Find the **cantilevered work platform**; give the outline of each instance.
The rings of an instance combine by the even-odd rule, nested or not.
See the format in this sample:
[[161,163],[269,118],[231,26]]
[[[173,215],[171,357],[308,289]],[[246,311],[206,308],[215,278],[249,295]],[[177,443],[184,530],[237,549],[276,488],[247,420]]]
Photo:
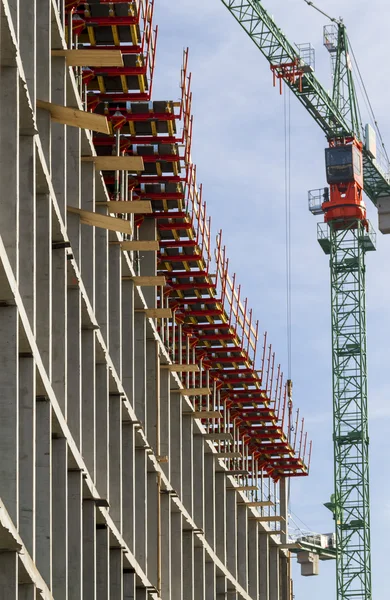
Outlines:
[[[266,337],[257,363],[258,327],[235,279],[230,273],[221,235],[214,250],[210,243],[210,224],[190,156],[192,132],[190,79],[185,52],[179,103],[151,99],[156,43],[153,21],[154,0],[92,0],[83,3],[72,0],[0,0],[2,27],[0,45],[0,143],[3,204],[0,227],[0,581],[4,598],[107,599],[197,600],[232,597],[248,600],[289,600],[291,591],[287,536],[286,478],[307,475],[310,451],[302,424],[288,405],[282,375]],[[97,56],[84,64],[93,51]]]

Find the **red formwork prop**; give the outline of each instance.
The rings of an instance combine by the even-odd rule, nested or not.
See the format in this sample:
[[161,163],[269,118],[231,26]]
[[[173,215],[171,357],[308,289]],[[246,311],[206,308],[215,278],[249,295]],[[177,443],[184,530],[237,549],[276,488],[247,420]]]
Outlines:
[[[231,469],[255,478],[261,471],[275,481],[285,476],[292,477],[308,475],[311,450],[298,410],[295,415],[280,366],[276,364],[273,350],[264,334],[261,356],[257,358],[259,324],[254,318],[235,275],[229,274],[229,260],[219,232],[213,253],[211,241],[211,223],[202,194],[202,186],[197,184],[196,168],[191,162],[191,146],[193,121],[191,113],[191,76],[188,72],[188,49],[184,54],[180,83],[181,97],[179,101],[151,101],[157,35],[152,25],[154,1],[99,0],[100,2],[67,2],[68,17],[75,19],[78,27],[77,43],[93,48],[121,48],[125,57],[139,57],[137,62],[117,68],[90,69],[86,103],[92,109],[106,115],[111,127],[111,136],[94,135],[94,144],[99,155],[112,155],[119,131],[121,155],[141,155],[146,169],[129,180],[129,198],[151,201],[153,213],[146,217],[155,219],[160,248],[157,254],[158,272],[166,276],[166,285],[158,297],[158,308],[171,308],[173,317],[159,322],[160,336],[174,363],[198,363],[200,372],[178,374],[186,387],[209,388],[212,394],[194,397],[194,408],[219,411],[221,418],[207,418],[202,421],[208,431],[232,433],[232,441],[223,442],[223,450],[240,448],[241,455],[225,462]],[[115,173],[106,172],[103,177],[110,193],[115,183]],[[139,89],[126,89],[129,83]],[[136,220],[136,225],[142,223],[142,217]]]

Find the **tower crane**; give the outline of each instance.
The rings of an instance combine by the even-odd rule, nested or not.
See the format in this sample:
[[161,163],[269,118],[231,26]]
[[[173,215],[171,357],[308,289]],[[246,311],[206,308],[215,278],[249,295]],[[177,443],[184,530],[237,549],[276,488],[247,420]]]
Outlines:
[[332,512],[336,523],[336,575],[338,600],[372,600],[370,535],[367,388],[365,290],[365,252],[375,249],[375,235],[367,218],[363,191],[378,208],[380,230],[389,234],[390,192],[389,170],[380,167],[376,159],[375,134],[370,124],[362,131],[359,110],[352,71],[347,33],[343,22],[329,17],[309,0],[304,1],[330,19],[331,25],[326,29],[325,45],[331,53],[334,67],[332,96],[322,87],[309,63],[304,60],[298,47],[291,43],[264,8],[261,0],[221,0],[268,61],[276,83],[287,85],[324,132],[328,142],[325,152],[326,176],[329,188],[309,193],[309,207],[313,214],[324,214],[324,223],[318,223],[318,240],[323,250],[330,258],[333,393],[334,492],[327,506]]

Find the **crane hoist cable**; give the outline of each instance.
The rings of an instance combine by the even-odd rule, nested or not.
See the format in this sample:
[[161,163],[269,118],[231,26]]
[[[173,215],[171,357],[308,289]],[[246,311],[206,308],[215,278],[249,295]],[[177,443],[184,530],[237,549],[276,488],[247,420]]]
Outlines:
[[289,90],[284,97],[284,180],[285,212],[285,251],[286,273],[286,325],[288,377],[286,387],[288,407],[288,438],[290,443],[293,430],[293,424],[292,413],[293,409],[292,394],[292,311],[291,304],[292,281],[291,266],[292,262],[291,243],[291,94]]
[[285,253],[286,275],[286,320],[287,342],[288,372],[288,379],[291,380],[291,350],[292,346],[291,333],[291,101],[290,103],[291,95],[289,92],[284,96],[284,188],[285,214]]
[[390,162],[387,152],[375,114],[367,91],[364,82],[353,48],[351,44],[349,36],[347,36],[349,47],[351,53],[358,77],[357,80],[361,89],[362,95],[368,111],[372,119],[379,137],[384,154],[388,163]]
[[304,0],[305,3],[310,6],[318,12],[320,13],[331,21],[337,24],[339,24],[343,21],[341,19],[337,19],[330,16],[325,12],[314,4],[311,0]]

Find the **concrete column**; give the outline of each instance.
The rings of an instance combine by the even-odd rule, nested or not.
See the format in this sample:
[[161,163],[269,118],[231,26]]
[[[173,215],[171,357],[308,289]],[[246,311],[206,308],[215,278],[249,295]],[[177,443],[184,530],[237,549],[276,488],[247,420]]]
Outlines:
[[205,573],[206,585],[205,600],[215,600],[216,596],[216,569],[215,564],[211,561],[207,561],[205,565]]
[[83,520],[83,598],[90,600],[96,600],[96,514],[95,500],[91,499],[85,499],[83,502],[83,512],[82,516]]
[[136,588],[136,600],[148,600],[149,596],[147,590],[144,588]]
[[194,519],[197,527],[204,529],[205,498],[204,483],[204,448],[203,450],[204,443],[202,435],[194,435],[193,440],[193,503]]
[[[0,233],[15,277],[17,277],[18,261],[19,215],[18,209],[19,197],[19,181],[18,177],[19,155],[19,134],[18,130],[19,118],[19,78],[17,69],[10,66],[3,66],[3,60],[1,60],[0,79],[1,98],[0,109],[0,128],[2,133],[0,140],[0,171],[2,175],[2,197],[8,199],[2,203],[0,226]],[[12,56],[14,52],[12,47],[8,49]]]
[[137,559],[142,568],[146,571],[147,567],[147,549],[146,545],[147,535],[147,508],[146,504],[147,500],[147,493],[146,484],[147,478],[146,474],[147,470],[146,460],[147,460],[145,449],[142,447],[137,449],[137,442],[136,440],[135,463],[135,479],[137,487],[137,493],[135,497],[135,548]]
[[135,396],[134,394],[135,402],[134,408],[138,418],[143,424],[145,431],[147,424],[146,383],[146,367],[147,363],[146,346],[146,319],[144,313],[135,313],[134,318],[134,325],[135,329],[134,333],[135,353]]
[[125,570],[123,574],[123,600],[135,600],[136,594],[136,578],[134,573]]
[[52,586],[52,492],[51,471],[52,467],[51,458],[51,432],[52,410],[49,401],[45,399],[40,399],[36,405],[36,477],[36,561],[37,567],[49,588]]
[[162,551],[161,560],[162,576],[161,597],[165,599],[170,600],[171,596],[171,561],[172,543],[176,543],[176,540],[172,540],[171,535],[171,503],[169,494],[165,493],[161,493],[161,543]]
[[[80,266],[82,279],[85,286],[88,297],[93,308],[95,307],[95,227],[81,227],[81,262]],[[85,210],[94,211],[95,207],[94,199],[95,195],[95,168],[93,163],[81,163],[81,208]]]
[[[171,537],[172,541],[171,550],[171,600],[183,600],[183,548],[182,525],[182,517],[180,512],[172,511],[171,516]],[[172,502],[172,509],[174,506]]]
[[35,0],[31,0],[28,4],[26,2],[23,6],[23,10],[20,13],[20,27],[23,33],[19,38],[19,46],[29,93],[33,107],[35,106],[36,98],[36,4]]
[[134,285],[133,281],[124,280],[122,284],[122,340],[123,350],[122,373],[122,379],[125,391],[132,406],[134,406],[134,325]]
[[72,471],[68,471],[68,557],[68,596],[69,600],[80,600],[83,596],[82,578],[83,568],[82,539],[83,532],[82,527],[82,475],[80,471],[76,470]]
[[110,600],[110,594],[109,587],[110,583],[109,576],[109,539],[110,535],[109,530],[106,525],[98,525],[96,531],[96,600]]
[[206,591],[205,582],[205,551],[203,545],[196,545],[196,538],[194,538],[195,545],[194,550],[194,600],[206,598],[205,589]]
[[[79,129],[74,127],[67,127],[67,158],[66,181],[67,185],[66,190],[66,201],[68,205],[80,208],[81,204],[81,163],[80,159],[81,133]],[[84,225],[80,225],[80,218],[77,214],[67,213],[66,217],[67,231],[71,243],[73,255],[78,265],[80,265],[81,253],[81,227],[87,227]]]
[[81,301],[79,287],[74,288],[68,288],[68,295],[67,304],[68,308],[67,329],[67,335],[68,339],[67,348],[67,366],[68,370],[67,393],[67,417],[68,425],[76,444],[81,448],[81,345]]
[[54,249],[52,252],[52,304],[55,308],[55,316],[52,320],[52,385],[64,415],[67,415],[67,395],[66,391],[67,381],[67,338],[66,334],[67,328],[67,306],[66,279],[67,259],[64,249]]
[[122,531],[122,397],[118,394],[110,394],[109,401],[109,491],[110,515],[119,531]]
[[193,534],[192,530],[183,530],[183,600],[194,600],[194,551]]
[[216,524],[215,521],[215,501],[216,485],[215,464],[215,460],[210,452],[204,455],[204,479],[205,501],[205,506],[207,510],[205,508],[205,517],[204,528],[207,541],[214,551],[215,547]]
[[133,424],[127,420],[122,423],[123,466],[125,465],[122,475],[123,505],[123,537],[130,550],[134,553],[134,542],[135,518],[134,503],[136,491],[135,470],[135,432]]
[[[67,172],[67,162],[66,158],[67,150],[67,126],[53,121],[51,124],[51,163],[52,169],[51,173],[53,186],[55,191],[57,201],[62,218],[66,219],[67,188],[66,184]],[[63,57],[55,57],[51,56],[51,75],[52,79],[51,102],[61,105],[66,105],[66,78],[68,69],[66,63]]]
[[280,556],[280,567],[279,565],[280,573],[280,600],[291,600],[290,587],[291,583],[290,582],[290,566],[289,564],[291,560],[290,558],[286,556],[281,552],[279,552]]
[[258,598],[259,592],[259,562],[258,525],[257,521],[249,517],[248,524],[248,554],[249,558],[248,573],[248,594],[254,598]]
[[68,550],[68,545],[67,541],[68,535],[68,516],[67,511],[68,505],[67,474],[67,442],[65,438],[61,437],[52,439],[52,514],[53,518],[52,529],[53,542],[52,546],[53,564],[53,596],[59,600],[67,600],[68,596],[67,582]]
[[96,383],[95,387],[96,395],[96,485],[100,495],[103,498],[108,499],[108,451],[109,447],[108,443],[109,405],[108,378],[108,370],[106,362],[101,364],[96,364],[96,372],[95,370]]
[[121,345],[122,339],[121,307],[122,303],[121,298],[122,289],[121,280],[121,248],[117,245],[110,245],[109,250],[109,323],[109,354],[120,377],[121,375],[121,359],[122,349]]
[[18,526],[18,470],[19,448],[18,381],[19,376],[18,361],[18,314],[15,306],[0,307],[0,417],[0,480],[2,484],[0,493],[8,512],[16,527]]
[[182,405],[183,401],[179,394],[175,393],[170,399],[170,427],[171,437],[169,461],[170,469],[170,478],[172,486],[181,498],[182,488]]
[[95,331],[83,328],[81,336],[82,342],[82,364],[81,368],[82,396],[81,410],[82,414],[82,454],[91,477],[95,482],[96,473],[95,469],[96,445],[96,441],[95,434],[96,430],[95,375],[96,360],[95,353]]
[[[23,191],[23,201],[19,206],[20,213],[19,260],[19,290],[21,294],[26,312],[28,316],[31,328],[35,333],[35,314],[36,292],[35,279],[36,269],[35,260],[36,248],[35,233],[36,211],[36,180],[35,176],[36,168],[35,145],[34,138],[30,136],[24,136],[20,138],[20,168],[19,177],[20,187]],[[27,12],[30,12],[30,7],[27,7]]]
[[147,391],[146,395],[147,399],[147,430],[146,430],[148,441],[156,455],[160,454],[157,448],[157,441],[159,437],[159,432],[157,432],[157,428],[159,419],[160,393],[160,383],[159,379],[160,375],[159,362],[159,357],[156,339],[146,339],[146,355],[147,359],[146,370],[146,386]]
[[236,492],[229,489],[226,494],[226,539],[227,567],[234,577],[237,578],[237,511]]
[[[36,479],[35,471],[36,463],[36,400],[35,363],[33,357],[19,357],[19,481],[19,531],[25,545],[31,557],[35,560],[35,509]],[[4,500],[4,494],[2,490],[1,494]]]
[[38,293],[36,299],[36,338],[42,360],[48,375],[51,379],[51,347],[52,325],[52,306],[51,283],[52,261],[51,206],[51,200],[49,195],[38,194],[37,198],[36,213],[36,283]]
[[269,595],[269,600],[280,600],[280,585],[279,554],[279,550],[278,546],[272,545],[270,543],[269,552],[269,580],[270,578],[269,587],[270,588]]
[[237,577],[240,584],[246,591],[248,582],[248,521],[247,515],[248,511],[245,505],[238,505],[237,510]]
[[[140,275],[145,276],[153,276],[156,274],[157,264],[156,252],[140,252]],[[153,241],[157,239],[156,230],[156,223],[154,218],[145,218],[139,229],[139,240],[151,240]],[[157,297],[157,289],[154,287],[144,287],[142,291],[148,307],[152,308],[156,307]]]
[[[50,66],[52,45],[51,40],[51,9],[50,2],[43,0],[36,0],[36,14],[40,16],[35,20],[36,28],[36,56],[40,58],[36,63],[36,81],[37,97],[42,100],[47,101],[51,101],[51,70]],[[49,163],[50,155],[50,116],[48,112],[38,108],[37,113],[37,122],[40,138],[47,163]]]
[[182,502],[191,515],[193,513],[193,420],[191,417],[184,415],[182,419]]
[[26,583],[22,584],[18,584],[18,600],[36,600],[36,590],[35,585],[31,583],[29,583],[31,584]]
[[281,526],[282,532],[280,538],[282,544],[288,544],[288,501],[289,479],[285,478],[282,478],[279,483],[280,512],[280,516],[285,520],[281,522]]
[[218,574],[218,572],[217,571],[216,584],[216,600],[224,600],[227,596],[227,584],[226,577],[222,574]]
[[122,575],[123,569],[123,554],[121,548],[110,548],[110,600],[123,600],[123,579]]
[[[170,422],[170,408],[171,404],[170,399],[170,373],[168,369],[160,369],[160,453],[161,457],[169,457],[171,452],[170,445],[171,445]],[[169,477],[169,459],[168,462],[162,462],[160,464],[166,476]]]
[[149,579],[154,586],[157,587],[158,571],[158,554],[157,550],[158,546],[158,499],[157,476],[156,472],[154,470],[147,473],[147,574]]
[[[100,327],[101,332],[107,346],[108,344],[108,231],[102,228],[96,228],[95,233],[95,252],[96,256],[95,261],[95,314]],[[99,207],[95,210],[99,213]],[[104,210],[100,207],[100,211]]]
[[259,600],[269,600],[269,591],[270,587],[269,574],[269,538],[268,534],[260,533],[259,538]]
[[216,552],[221,561],[225,564],[226,560],[226,545],[227,541],[226,536],[226,487],[225,474],[222,472],[217,472],[215,476],[215,498],[216,508],[215,513],[216,535]]
[[0,558],[0,586],[1,596],[6,600],[18,600],[18,554],[12,550],[7,552],[2,552]]

